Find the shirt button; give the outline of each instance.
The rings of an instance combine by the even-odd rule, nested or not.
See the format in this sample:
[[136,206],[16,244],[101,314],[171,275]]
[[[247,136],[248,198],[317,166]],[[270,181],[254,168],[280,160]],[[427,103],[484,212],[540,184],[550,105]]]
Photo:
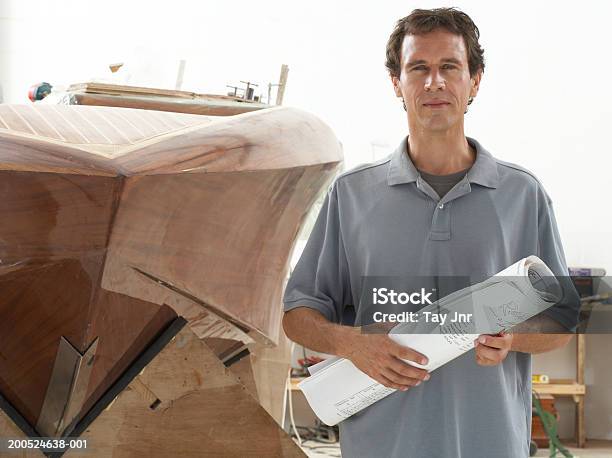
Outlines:
[[443,209],[444,208],[444,204],[442,203],[441,202],[438,206],[439,209]]

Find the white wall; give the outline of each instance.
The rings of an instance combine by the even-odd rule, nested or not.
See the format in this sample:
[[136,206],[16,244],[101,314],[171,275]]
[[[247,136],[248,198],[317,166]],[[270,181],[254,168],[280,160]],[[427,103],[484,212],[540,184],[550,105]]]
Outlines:
[[[219,2],[215,1],[134,2],[111,0],[93,2],[67,1],[4,0],[0,5],[0,80],[5,102],[25,103],[28,86],[43,80],[59,86],[109,76],[107,64],[124,60],[130,84],[173,88],[179,59],[187,59],[183,88],[191,91],[225,93],[225,84],[247,79],[264,83],[276,80],[281,62],[291,66],[285,103],[312,111],[329,123],[345,146],[347,167],[379,157],[397,144],[406,131],[404,112],[392,92],[384,66],[385,43],[395,21],[416,7],[444,6],[437,2],[399,2],[387,0],[365,3],[342,1],[291,2],[276,0]],[[569,265],[602,266],[612,273],[611,213],[608,208],[611,156],[608,133],[612,119],[612,92],[608,89],[612,66],[609,56],[611,3],[593,0],[580,2],[528,1],[509,2],[461,1],[451,3],[466,11],[479,26],[486,59],[486,69],[480,92],[467,117],[465,130],[499,158],[523,165],[537,174],[553,199]],[[610,409],[603,410],[605,393],[587,407],[609,416]],[[606,435],[592,424],[587,431]]]
[[[400,2],[381,0],[373,4],[339,1],[286,2],[278,0],[220,2],[216,1],[134,2],[111,0],[102,2],[3,0],[4,14],[0,23],[7,38],[0,43],[1,82],[5,102],[26,102],[27,87],[43,79],[59,86],[108,75],[107,64],[124,60],[130,83],[173,88],[180,58],[187,60],[183,89],[223,93],[226,85],[244,78],[265,83],[277,80],[281,62],[289,64],[290,72],[286,103],[317,113],[333,127],[345,146],[347,167],[369,161],[395,146],[406,131],[405,115],[393,93],[384,68],[384,45],[395,20],[417,7],[442,6],[437,2]],[[612,243],[607,236],[612,218],[607,208],[610,155],[607,133],[612,116],[612,92],[606,89],[612,65],[607,57],[609,40],[607,19],[612,13],[612,3],[593,0],[578,3],[553,1],[500,3],[480,1],[453,2],[476,20],[487,60],[481,91],[466,119],[466,133],[477,138],[498,157],[523,165],[537,174],[554,200],[569,264],[602,266],[612,272]]]

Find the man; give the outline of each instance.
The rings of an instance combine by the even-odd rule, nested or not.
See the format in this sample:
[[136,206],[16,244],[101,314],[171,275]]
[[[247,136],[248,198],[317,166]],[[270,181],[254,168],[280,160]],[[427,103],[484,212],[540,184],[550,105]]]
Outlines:
[[409,135],[387,159],[341,174],[330,188],[308,243],[286,287],[284,329],[291,339],[311,349],[348,358],[365,373],[396,392],[340,423],[341,449],[344,457],[405,457],[514,458],[528,456],[531,415],[531,355],[564,346],[572,335],[559,333],[576,326],[576,291],[566,287],[564,300],[547,311],[533,323],[557,334],[513,333],[480,336],[474,349],[429,374],[401,360],[425,364],[425,356],[393,342],[387,335],[362,333],[358,326],[369,322],[361,304],[361,282],[365,277],[415,275],[488,277],[532,253],[540,257],[557,276],[567,276],[567,268],[550,199],[534,175],[522,168],[495,159],[479,142],[464,135],[464,113],[477,95],[484,68],[483,51],[478,42],[479,31],[467,15],[453,8],[415,11],[398,22],[387,44],[387,65],[395,93],[402,101],[407,114]]

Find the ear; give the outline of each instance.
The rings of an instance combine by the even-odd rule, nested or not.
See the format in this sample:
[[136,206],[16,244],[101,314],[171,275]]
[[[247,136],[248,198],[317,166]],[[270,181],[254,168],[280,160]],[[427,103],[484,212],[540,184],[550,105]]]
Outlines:
[[391,80],[394,90],[396,97],[403,97],[403,96],[399,87],[399,78],[395,76],[391,76]]
[[478,70],[477,74],[472,78],[471,79],[471,83],[470,96],[475,98],[478,92],[481,80],[482,74],[482,70]]

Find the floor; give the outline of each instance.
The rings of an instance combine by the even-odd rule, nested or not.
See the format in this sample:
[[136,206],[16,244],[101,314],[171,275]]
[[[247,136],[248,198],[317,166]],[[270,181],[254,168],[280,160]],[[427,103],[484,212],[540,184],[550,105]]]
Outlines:
[[[612,458],[612,441],[604,440],[588,440],[586,448],[580,449],[573,447],[569,443],[565,445],[575,458],[581,458],[585,457],[594,458]],[[542,449],[534,456],[539,457],[549,457],[548,449]],[[563,455],[558,452],[557,457],[563,457]]]
[[[585,457],[592,458],[612,458],[612,441],[589,440],[586,448],[582,449],[575,448],[570,445],[566,445],[575,458],[581,458]],[[341,457],[339,443],[331,444],[324,444],[312,441],[304,441],[302,447],[309,458],[317,458],[332,457],[337,458]],[[540,449],[535,457],[549,457],[548,449]],[[558,453],[557,457],[563,458],[562,454]]]

